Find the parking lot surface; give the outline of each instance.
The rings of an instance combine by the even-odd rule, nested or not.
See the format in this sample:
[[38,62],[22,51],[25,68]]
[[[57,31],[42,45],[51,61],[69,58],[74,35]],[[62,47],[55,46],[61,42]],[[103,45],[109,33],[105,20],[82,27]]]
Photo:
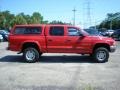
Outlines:
[[3,42],[1,43],[0,44],[0,90],[120,90],[120,42],[117,42],[117,49],[115,53],[111,53],[110,56],[109,61],[106,63],[96,63],[88,56],[82,56],[78,54],[43,54],[39,62],[33,63],[25,63],[22,58],[22,55],[19,55],[15,53],[17,52],[7,51],[6,48],[8,43],[7,42]]

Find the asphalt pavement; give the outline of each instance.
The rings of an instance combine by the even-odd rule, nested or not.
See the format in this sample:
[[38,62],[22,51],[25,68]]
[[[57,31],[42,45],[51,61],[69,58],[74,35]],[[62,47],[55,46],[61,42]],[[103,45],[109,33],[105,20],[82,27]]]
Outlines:
[[47,53],[49,54],[43,54],[39,61],[40,62],[32,63],[27,63],[23,61],[22,54],[18,55],[17,52],[7,51],[6,48],[8,43],[7,42],[3,42],[1,43],[0,44],[0,90],[120,90],[120,42],[117,42],[117,49],[115,53],[110,53],[110,57],[108,62],[104,63],[97,63],[92,60],[93,59],[88,56],[82,56],[78,54],[53,54]]

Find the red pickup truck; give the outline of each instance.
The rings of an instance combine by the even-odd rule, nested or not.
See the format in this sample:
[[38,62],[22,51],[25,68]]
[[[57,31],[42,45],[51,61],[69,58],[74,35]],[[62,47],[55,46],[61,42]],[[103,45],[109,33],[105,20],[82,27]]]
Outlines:
[[115,41],[111,38],[109,38],[101,36],[92,36],[90,35],[86,32],[77,27],[69,25],[45,25],[41,24],[43,25],[15,25],[11,31],[10,35],[9,36],[9,42],[8,49],[12,51],[16,51],[19,53],[23,53],[23,55],[24,59],[28,62],[36,62],[43,53],[71,53],[84,54],[88,54],[93,57],[93,60],[95,60],[100,63],[102,63],[108,61],[109,56],[109,52],[114,52],[116,49],[116,45]]

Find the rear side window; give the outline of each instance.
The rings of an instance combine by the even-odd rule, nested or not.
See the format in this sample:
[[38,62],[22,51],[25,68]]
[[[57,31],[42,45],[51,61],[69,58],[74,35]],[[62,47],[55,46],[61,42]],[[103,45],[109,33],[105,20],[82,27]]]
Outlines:
[[17,27],[15,30],[15,34],[41,34],[42,30],[42,28],[40,27]]
[[50,35],[55,36],[63,36],[64,34],[64,27],[50,27],[50,32],[49,30]]

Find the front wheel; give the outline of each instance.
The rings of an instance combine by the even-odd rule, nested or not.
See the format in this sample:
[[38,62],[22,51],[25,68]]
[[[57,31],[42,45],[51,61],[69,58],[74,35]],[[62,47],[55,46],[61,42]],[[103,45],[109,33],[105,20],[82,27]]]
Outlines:
[[36,62],[39,58],[39,54],[38,50],[34,49],[36,48],[28,47],[30,48],[26,48],[23,52],[23,56],[25,60],[26,61],[30,63],[32,63]]
[[103,63],[108,61],[109,56],[109,52],[106,48],[102,47],[101,47],[99,48],[98,48],[94,51],[93,56],[94,60],[98,62],[99,63]]

